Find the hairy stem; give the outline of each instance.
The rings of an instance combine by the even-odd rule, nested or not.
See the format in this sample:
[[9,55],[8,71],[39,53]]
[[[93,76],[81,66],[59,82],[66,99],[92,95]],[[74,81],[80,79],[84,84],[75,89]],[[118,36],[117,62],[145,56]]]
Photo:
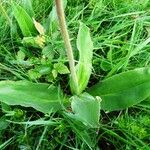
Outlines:
[[71,77],[73,81],[76,88],[77,90],[78,88],[78,81],[75,68],[75,63],[74,59],[73,52],[71,44],[69,35],[66,23],[64,10],[62,0],[55,0],[57,13],[59,19],[60,29],[61,27],[61,32],[64,42],[67,54],[67,55],[69,61],[69,65],[71,74]]

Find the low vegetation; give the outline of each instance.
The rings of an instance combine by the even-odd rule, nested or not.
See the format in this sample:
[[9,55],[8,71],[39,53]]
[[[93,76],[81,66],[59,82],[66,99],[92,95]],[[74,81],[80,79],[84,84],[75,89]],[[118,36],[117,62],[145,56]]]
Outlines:
[[0,36],[0,127],[0,149],[21,150],[50,150],[57,149],[61,150],[66,149],[79,150],[108,150],[112,149],[121,150],[150,150],[150,134],[150,119],[149,115],[150,111],[150,55],[149,51],[150,45],[150,11],[150,0],[92,0],[86,1],[78,0],[74,1],[68,0],[47,0],[43,2],[39,0],[34,1],[30,0],[16,0],[6,1],[2,0],[0,3],[0,25],[1,29]]

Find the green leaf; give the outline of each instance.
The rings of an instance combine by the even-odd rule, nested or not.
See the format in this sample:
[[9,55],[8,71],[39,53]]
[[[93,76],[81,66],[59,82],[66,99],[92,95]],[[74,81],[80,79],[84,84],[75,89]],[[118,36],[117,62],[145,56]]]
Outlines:
[[35,14],[32,6],[32,0],[22,0],[22,5],[23,7],[32,18]]
[[2,144],[0,145],[0,149],[3,150],[5,150],[8,145],[12,144],[13,140],[14,142],[15,137],[15,136],[11,138],[6,141]]
[[107,60],[103,59],[101,62],[100,66],[102,70],[107,71],[111,70],[111,63]]
[[37,68],[37,69],[41,76],[42,75],[50,74],[52,70],[50,65],[42,65],[38,67]]
[[79,138],[80,139],[85,143],[86,143],[90,150],[92,150],[92,148],[96,145],[95,141],[96,141],[95,137],[96,137],[95,135],[93,139],[93,133],[94,135],[96,134],[92,131],[96,131],[92,129],[91,130],[81,122],[78,122],[80,121],[74,119],[69,113],[64,113],[64,115],[63,115],[65,118],[67,122],[68,125],[69,123],[69,127],[70,125],[72,129],[72,133],[73,131]]
[[2,106],[1,110],[2,108],[2,112],[6,113],[7,112],[12,111],[11,107],[8,105],[4,103],[1,103],[1,108]]
[[54,69],[53,68],[52,72],[53,77],[55,80],[58,75],[58,72]]
[[13,12],[16,19],[18,23],[23,35],[26,37],[34,35],[38,34],[37,33],[37,31],[31,18],[24,9],[25,8],[23,8],[14,2],[13,1],[12,6]]
[[100,110],[100,99],[99,97],[95,98],[87,93],[83,93],[82,95],[78,96],[74,96],[70,99],[72,100],[71,105],[72,110],[74,114],[70,114],[70,117],[72,117],[80,121],[87,126],[94,128],[97,128],[99,126]]
[[89,29],[85,24],[81,23],[80,22],[79,34],[78,32],[77,43],[77,47],[79,51],[79,59],[78,63],[76,67],[77,76],[78,80],[78,85],[79,85],[78,89],[75,89],[75,87],[72,81],[70,83],[71,88],[74,93],[78,94],[82,93],[83,89],[84,91],[88,83],[92,70],[92,65],[93,49],[93,42],[92,42]]
[[58,73],[62,74],[66,74],[70,73],[69,69],[66,67],[68,66],[66,66],[62,63],[56,63],[55,65],[54,63],[54,68]]
[[51,62],[54,57],[54,51],[51,49],[53,49],[51,45],[49,45],[47,46],[42,49],[42,53],[44,56],[45,57],[49,59]]
[[23,51],[19,50],[17,53],[16,58],[18,61],[21,61],[25,59],[25,53]]
[[57,122],[50,120],[39,119],[34,121],[21,122],[19,121],[20,122],[10,121],[10,122],[14,124],[22,124],[32,126],[36,126],[41,125],[39,126],[44,125],[46,126],[46,125],[50,126],[54,126],[59,124],[58,120]]
[[27,46],[31,47],[30,46],[37,48],[43,48],[43,47],[45,44],[45,37],[43,36],[37,36],[35,37],[25,37],[22,39],[22,43],[26,46],[29,47]]
[[0,134],[1,132],[1,131],[6,129],[8,127],[9,123],[10,122],[5,121],[7,120],[6,116],[2,116],[0,119]]
[[150,97],[149,97],[143,101],[137,105],[140,107],[142,107],[150,109]]
[[117,110],[121,110],[132,106],[139,103],[144,100],[148,97],[150,96],[150,68],[140,68],[133,70],[118,74],[119,75],[115,75],[98,83],[89,89],[88,90],[89,93],[94,96],[99,96],[103,99],[102,100],[101,106],[103,110],[112,111]]
[[16,81],[18,82],[10,81],[1,81],[0,84],[0,101],[5,103],[9,105],[20,105],[26,107],[32,107],[35,109],[44,113],[48,113],[52,111],[56,111],[60,109],[61,109],[61,102],[63,102],[63,99],[59,90],[57,87],[51,86],[49,84],[37,83],[33,83],[25,81]]
[[38,45],[37,44],[35,40],[35,37],[24,37],[22,40],[22,44],[27,47],[28,46],[32,46],[38,48],[40,46]]
[[[59,28],[59,23],[56,9],[56,6],[53,6],[52,11],[51,11],[47,20],[47,26],[49,34],[50,32],[54,32],[52,33],[56,32]],[[64,10],[66,8],[67,4],[67,0],[63,0],[63,4]]]
[[28,76],[33,80],[35,80],[41,77],[42,75],[39,73],[40,72],[35,69],[31,69],[29,70],[28,71]]

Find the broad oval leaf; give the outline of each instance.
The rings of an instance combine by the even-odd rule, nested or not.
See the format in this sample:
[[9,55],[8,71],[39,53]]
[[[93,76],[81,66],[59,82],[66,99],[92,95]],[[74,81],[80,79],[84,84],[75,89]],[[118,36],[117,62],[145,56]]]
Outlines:
[[71,107],[74,114],[67,114],[71,117],[80,121],[87,126],[94,128],[100,127],[99,126],[100,110],[100,100],[101,102],[100,98],[96,98],[87,93],[84,93],[78,96],[75,96],[71,97]]
[[52,111],[56,111],[62,108],[61,105],[62,102],[63,104],[63,98],[62,98],[60,90],[56,87],[48,85],[50,84],[38,83],[34,83],[26,81],[16,81],[18,82],[12,81],[1,81],[0,84],[0,101],[5,103],[9,105],[20,105],[26,107],[32,107],[35,109],[44,113],[48,113]]
[[65,64],[58,62],[60,63],[55,63],[54,65],[54,69],[60,74],[66,74],[70,73],[69,68],[68,70],[67,66],[63,65]]
[[27,13],[24,9],[24,8],[20,6],[14,2],[12,3],[12,7],[15,18],[17,21],[21,30],[23,35],[26,37],[34,35],[38,34],[37,33],[37,31],[32,20],[32,19]]
[[118,74],[119,75],[115,75],[103,81],[98,83],[92,87],[88,89],[88,91],[91,95],[96,96],[100,96],[102,99],[101,106],[103,110],[112,111],[117,110],[121,110],[129,107],[139,103],[145,99],[150,96],[150,68],[140,68],[133,70]]

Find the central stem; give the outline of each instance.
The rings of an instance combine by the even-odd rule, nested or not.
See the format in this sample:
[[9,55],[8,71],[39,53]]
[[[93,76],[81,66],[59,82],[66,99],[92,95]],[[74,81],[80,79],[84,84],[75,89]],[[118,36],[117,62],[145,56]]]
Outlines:
[[75,68],[75,63],[74,59],[73,52],[71,44],[69,35],[66,23],[64,10],[62,0],[55,0],[57,13],[59,20],[59,21],[61,32],[64,42],[67,54],[68,60],[69,60],[69,64],[71,75],[71,77],[73,81],[76,88],[77,90],[78,88],[78,81]]

